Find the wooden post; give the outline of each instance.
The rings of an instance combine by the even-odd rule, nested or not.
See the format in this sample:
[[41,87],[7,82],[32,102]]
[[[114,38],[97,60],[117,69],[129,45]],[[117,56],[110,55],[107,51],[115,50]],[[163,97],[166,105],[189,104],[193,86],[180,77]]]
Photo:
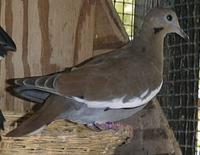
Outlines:
[[162,155],[166,154],[182,155],[182,153],[178,143],[175,138],[172,130],[169,125],[167,120],[158,101],[155,99],[150,103],[141,111],[136,114],[125,120],[122,122],[130,125],[133,126],[134,130],[134,136],[130,143],[119,147],[115,150],[115,155],[130,155],[134,154],[139,155]]

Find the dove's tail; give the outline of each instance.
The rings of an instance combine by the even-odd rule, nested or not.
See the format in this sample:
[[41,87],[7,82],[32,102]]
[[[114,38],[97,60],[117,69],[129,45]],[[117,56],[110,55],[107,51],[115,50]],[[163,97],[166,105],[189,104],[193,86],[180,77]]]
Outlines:
[[12,89],[14,90],[16,94],[15,95],[21,98],[37,103],[44,103],[47,98],[49,97],[50,93],[34,89],[30,89],[26,87],[25,87],[21,86],[23,87],[19,87]]
[[[71,104],[71,101],[63,97],[59,97],[55,95],[51,95],[46,101],[44,105],[29,118],[23,122],[15,129],[10,132],[5,136],[10,137],[18,137],[26,135],[31,135],[35,133],[37,131],[41,129],[43,129],[43,127],[47,125],[56,119],[59,118],[60,114],[64,113],[65,112],[73,106],[73,104]],[[58,105],[59,102],[59,107]]]
[[40,103],[44,103],[45,101],[49,96],[52,91],[54,91],[54,82],[59,75],[59,71],[58,73],[56,73],[44,76],[34,77],[23,78],[15,79],[11,79],[6,82],[10,85],[7,89],[8,93],[9,92],[13,95],[33,102]]
[[55,90],[55,82],[57,78],[60,74],[60,73],[67,72],[68,72],[72,69],[70,68],[66,68],[65,70],[44,76],[30,77],[14,79],[10,79],[6,82],[10,85],[9,86],[7,89],[7,91],[11,93],[11,94],[20,98],[26,99],[33,102],[40,103],[44,103],[51,93],[54,94],[58,93]]
[[9,85],[10,85],[7,89],[7,91],[11,93],[13,95],[26,100],[38,103],[44,103],[44,102],[48,97],[50,95],[49,92],[41,91],[39,89],[35,89],[37,88],[36,84],[38,80],[39,77],[31,77],[33,78],[29,78],[13,79],[8,81]]

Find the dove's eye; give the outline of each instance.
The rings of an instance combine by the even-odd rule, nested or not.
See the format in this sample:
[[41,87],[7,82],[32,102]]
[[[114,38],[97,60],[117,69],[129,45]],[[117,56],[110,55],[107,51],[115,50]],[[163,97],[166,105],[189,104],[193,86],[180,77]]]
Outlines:
[[167,15],[166,17],[168,21],[172,21],[173,18],[172,15]]

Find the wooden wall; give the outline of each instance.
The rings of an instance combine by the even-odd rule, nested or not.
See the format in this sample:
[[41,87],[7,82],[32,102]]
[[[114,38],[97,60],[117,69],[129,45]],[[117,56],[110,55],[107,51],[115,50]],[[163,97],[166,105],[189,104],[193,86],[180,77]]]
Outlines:
[[30,109],[30,104],[12,96],[5,91],[6,86],[5,81],[6,79],[40,75],[46,74],[61,70],[68,66],[71,66],[80,62],[94,55],[102,53],[121,46],[128,41],[128,37],[119,19],[117,14],[113,8],[111,0],[50,0],[0,0],[0,20],[1,24],[13,38],[17,46],[17,53],[9,53],[6,59],[0,62],[0,105],[1,109],[22,112],[26,111]]

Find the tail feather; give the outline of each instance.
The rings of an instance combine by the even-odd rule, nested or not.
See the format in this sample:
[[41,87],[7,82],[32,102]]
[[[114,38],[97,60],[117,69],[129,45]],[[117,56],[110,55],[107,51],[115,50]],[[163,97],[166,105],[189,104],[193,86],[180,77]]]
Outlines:
[[18,137],[26,135],[32,133],[37,130],[46,125],[47,125],[53,121],[60,116],[61,113],[68,111],[66,110],[73,106],[73,105],[69,99],[69,102],[66,98],[62,97],[59,97],[55,95],[51,95],[53,96],[50,96],[43,106],[42,106],[40,110],[33,114],[32,117],[26,120],[18,127],[10,132],[5,136],[10,137]]
[[23,82],[25,80],[21,79],[15,79],[14,82],[14,84],[11,83],[11,85],[23,86],[24,85]]
[[27,87],[31,86],[34,87],[35,85],[35,81],[36,81],[38,77],[30,77],[32,78],[28,78],[22,79],[24,87],[25,86],[29,86]]
[[46,86],[44,85],[49,76],[41,76],[43,77],[39,77],[35,82],[35,86],[37,87],[41,87],[42,88]]
[[45,84],[45,87],[52,89],[54,89],[54,85],[55,79],[57,76],[58,75],[51,75],[53,76],[49,76],[47,80],[46,79],[44,86]]
[[38,103],[43,103],[54,90],[54,82],[56,78],[58,75],[57,73],[49,75],[38,77],[30,77],[26,78],[12,79],[7,81],[11,86],[7,89],[11,94],[24,99]]
[[37,90],[23,87],[17,87],[19,88],[15,88],[14,90],[20,98],[23,98],[33,102],[40,103],[44,103],[47,98],[48,98],[50,94],[49,93]]

